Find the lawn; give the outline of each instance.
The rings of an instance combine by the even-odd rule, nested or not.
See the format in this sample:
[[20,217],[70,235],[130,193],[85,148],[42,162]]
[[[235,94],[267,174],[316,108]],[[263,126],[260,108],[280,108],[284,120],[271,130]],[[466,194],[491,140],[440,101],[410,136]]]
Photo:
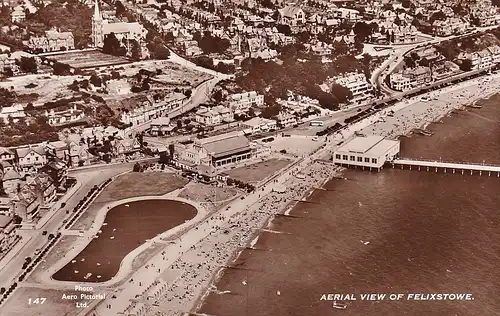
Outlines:
[[74,224],[70,229],[85,230],[90,228],[97,213],[104,205],[110,202],[116,201],[128,198],[143,196],[158,196],[163,195],[183,187],[187,184],[187,180],[173,173],[157,172],[149,172],[145,173],[137,172],[131,172],[120,176],[110,183],[100,194],[97,198]]
[[47,58],[54,61],[63,63],[68,64],[72,67],[81,69],[97,67],[115,65],[127,63],[131,62],[124,57],[108,55],[103,53],[99,51],[82,51],[80,52],[70,52],[66,53],[47,56]]
[[233,169],[229,171],[225,172],[230,177],[251,184],[255,184],[261,181],[267,177],[291,163],[291,160],[281,159],[271,159],[266,161],[260,162],[243,167]]
[[82,237],[67,235],[63,236],[49,252],[42,262],[38,265],[30,275],[27,280],[29,282],[40,283],[41,281],[40,277],[42,273],[46,271],[50,267],[63,257],[66,253],[70,251],[72,246],[79,239]]
[[180,192],[179,197],[185,198],[191,200],[198,202],[215,202],[224,201],[234,197],[239,193],[238,189],[230,187],[226,187],[220,188],[207,185],[200,183],[190,183]]

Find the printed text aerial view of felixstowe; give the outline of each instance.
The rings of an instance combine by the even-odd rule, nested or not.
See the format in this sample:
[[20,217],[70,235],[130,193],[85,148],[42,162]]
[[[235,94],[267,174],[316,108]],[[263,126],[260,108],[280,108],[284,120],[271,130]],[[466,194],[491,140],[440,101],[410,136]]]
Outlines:
[[0,316],[500,316],[500,17],[500,0],[0,0],[0,279]]

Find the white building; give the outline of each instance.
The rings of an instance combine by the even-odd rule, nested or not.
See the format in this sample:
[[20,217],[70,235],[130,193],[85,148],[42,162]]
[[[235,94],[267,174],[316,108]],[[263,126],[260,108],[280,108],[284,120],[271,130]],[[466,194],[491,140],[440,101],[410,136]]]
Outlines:
[[371,135],[373,136],[356,137],[348,141],[335,151],[333,157],[333,162],[340,165],[365,167],[378,169],[382,168],[386,161],[390,161],[399,154],[400,148],[400,142],[397,140],[388,140],[381,136]]
[[452,18],[447,18],[446,21],[437,20],[432,24],[433,31],[435,35],[445,37],[450,36],[455,34],[456,35],[465,33],[468,27],[469,27],[469,23],[457,17]]
[[390,80],[391,88],[394,90],[401,91],[405,91],[412,90],[414,86],[414,81],[411,77],[407,76],[402,73],[395,73],[390,75]]
[[25,9],[21,6],[16,6],[11,13],[11,18],[13,23],[18,22],[24,21],[26,17],[24,10]]
[[430,67],[417,66],[419,67],[405,69],[404,71],[397,73],[392,73],[390,76],[390,82],[392,90],[405,91],[417,88],[423,86],[428,83],[432,82],[432,73]]
[[9,117],[12,118],[14,123],[18,122],[20,118],[25,118],[26,116],[23,106],[20,104],[16,104],[9,107],[4,107],[0,109],[0,119],[3,119],[4,123],[8,123],[9,121]]
[[196,113],[195,118],[196,122],[209,126],[211,126],[218,125],[222,123],[222,118],[220,114],[216,111],[208,108],[200,108]]
[[335,80],[336,83],[343,86],[347,88],[351,91],[353,96],[353,100],[361,100],[365,99],[369,97],[372,90],[372,86],[367,80],[365,74],[355,73],[346,74],[346,75]]
[[260,95],[254,91],[246,92],[234,94],[228,96],[229,103],[229,107],[235,114],[239,114],[247,112],[251,108],[249,107],[255,106],[259,107],[264,105],[264,95]]
[[16,150],[16,154],[18,161],[19,167],[22,171],[26,172],[31,171],[35,171],[39,169],[47,163],[47,160],[45,150],[42,146],[31,146],[26,147],[18,148]]
[[275,120],[266,119],[266,118],[255,117],[242,123],[242,125],[243,125],[249,128],[245,130],[245,133],[250,134],[264,132],[266,132],[277,129],[277,124]]
[[78,110],[76,104],[71,107],[66,109],[58,110],[51,109],[50,111],[45,110],[45,115],[50,125],[59,125],[66,124],[74,122],[81,120],[85,118],[85,114],[83,110]]
[[472,65],[472,70],[484,69],[492,67],[496,65],[500,60],[500,46],[494,45],[480,51],[469,53],[461,53],[458,57],[459,60],[465,60],[467,59],[471,61]]
[[306,20],[305,14],[303,10],[299,7],[290,5],[278,10],[278,23],[291,26],[295,26],[305,24]]
[[74,37],[72,32],[59,32],[55,29],[50,29],[52,30],[45,31],[45,36],[38,37],[34,36],[30,37],[30,38],[27,44],[31,51],[36,52],[47,52],[65,50],[71,50],[75,48],[74,41]]
[[279,113],[279,114],[273,117],[273,118],[276,122],[278,127],[282,128],[286,128],[291,126],[297,123],[297,121],[296,117],[288,113]]
[[158,117],[160,118],[156,118],[151,121],[150,134],[154,136],[161,136],[169,134],[173,129],[173,128],[170,124],[170,119],[167,117]]
[[171,111],[179,106],[184,101],[182,100],[187,98],[181,94],[173,94],[173,95],[160,102],[155,102],[152,100],[148,100],[148,102],[145,102],[140,106],[129,111],[122,112],[120,119],[122,123],[136,125],[148,122],[154,118],[166,115]]

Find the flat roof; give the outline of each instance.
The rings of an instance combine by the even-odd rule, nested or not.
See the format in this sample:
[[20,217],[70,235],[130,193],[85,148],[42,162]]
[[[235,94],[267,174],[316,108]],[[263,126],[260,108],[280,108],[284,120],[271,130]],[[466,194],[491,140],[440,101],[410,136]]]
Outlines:
[[385,138],[381,136],[371,135],[373,136],[356,137],[347,142],[340,147],[339,147],[337,151],[349,152],[358,153],[365,153]]
[[399,143],[400,142],[396,140],[392,140],[384,139],[383,140],[370,149],[368,154],[377,157],[379,157],[385,154],[393,147]]
[[375,135],[369,135],[371,136],[356,137],[346,143],[337,149],[337,152],[348,152],[353,153],[366,154],[376,156],[381,156],[400,141],[393,140],[388,140],[381,136]]

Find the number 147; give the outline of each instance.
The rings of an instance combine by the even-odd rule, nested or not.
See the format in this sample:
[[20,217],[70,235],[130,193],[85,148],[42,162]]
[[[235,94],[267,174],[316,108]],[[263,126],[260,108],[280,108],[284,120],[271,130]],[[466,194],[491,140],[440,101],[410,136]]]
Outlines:
[[29,305],[36,304],[44,304],[44,303],[46,300],[46,298],[41,297],[39,298],[34,298],[36,299],[29,298],[28,301]]

